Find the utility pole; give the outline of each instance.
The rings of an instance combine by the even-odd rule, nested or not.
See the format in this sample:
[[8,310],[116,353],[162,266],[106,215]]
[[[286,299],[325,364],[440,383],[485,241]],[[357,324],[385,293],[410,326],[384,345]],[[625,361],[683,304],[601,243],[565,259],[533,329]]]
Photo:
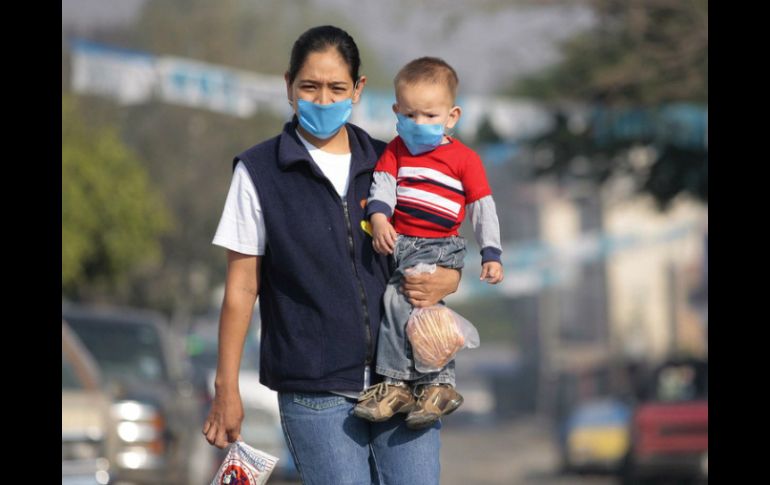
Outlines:
[[676,356],[679,350],[678,333],[678,300],[677,298],[679,293],[677,288],[678,280],[676,272],[676,266],[673,262],[669,261],[666,268],[667,276],[668,293],[669,327],[669,356]]

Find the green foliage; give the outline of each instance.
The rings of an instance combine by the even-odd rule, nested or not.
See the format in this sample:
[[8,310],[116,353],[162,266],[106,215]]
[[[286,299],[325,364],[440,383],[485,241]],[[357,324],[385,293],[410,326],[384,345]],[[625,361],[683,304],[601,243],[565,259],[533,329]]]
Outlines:
[[[662,210],[679,194],[686,192],[707,203],[708,150],[705,143],[682,143],[665,135],[665,131],[678,132],[682,127],[665,125],[665,116],[656,116],[667,108],[680,108],[692,125],[687,131],[705,134],[706,127],[700,125],[698,109],[708,104],[708,3],[704,0],[684,2],[676,0],[593,0],[593,5],[599,21],[594,28],[571,39],[564,45],[562,61],[538,74],[520,80],[511,88],[510,93],[547,102],[556,107],[556,123],[551,131],[533,142],[537,159],[535,176],[553,175],[560,179],[577,178],[600,185],[616,174],[624,173],[631,176],[639,190],[653,196]],[[600,117],[590,116],[579,130],[570,126],[569,117],[560,107],[576,103],[605,114]],[[630,150],[639,147],[654,147],[655,159],[640,171],[630,161]],[[596,136],[609,124],[616,123],[632,130],[639,126],[650,126],[650,119],[660,124],[656,130],[640,129],[638,136],[614,133],[609,136]]]
[[[263,111],[248,120],[208,111],[154,101],[132,106],[118,106],[111,99],[94,96],[78,96],[80,111],[92,126],[106,124],[119,128],[113,133],[141,160],[175,222],[156,241],[163,265],[145,265],[125,280],[120,292],[112,291],[111,301],[156,309],[170,315],[183,315],[208,310],[212,288],[224,281],[225,253],[221,247],[211,245],[230,182],[233,156],[247,148],[279,133],[285,120]],[[362,71],[371,81],[379,79],[389,87],[390,77],[382,75],[374,55],[370,54],[353,25],[331,8],[313,8],[306,2],[296,2],[290,7],[278,0],[255,2],[240,0],[224,0],[215,3],[199,0],[147,1],[135,25],[125,28],[94,32],[89,38],[110,45],[148,52],[154,55],[178,56],[258,73],[281,75],[287,69],[292,44],[300,33],[311,26],[332,23],[345,29],[357,40],[363,61]],[[69,62],[63,39],[63,92],[69,87]],[[63,188],[69,183],[63,179]]]
[[512,94],[548,100],[570,100],[594,102],[610,105],[654,105],[677,101],[708,103],[708,3],[704,0],[683,2],[678,0],[659,0],[655,2],[640,0],[593,0],[593,4],[598,18],[596,27],[571,39],[563,45],[563,61],[536,75],[519,80],[511,89]]
[[224,249],[211,244],[223,208],[232,174],[232,161],[234,156],[249,147],[278,134],[283,125],[283,119],[263,113],[250,119],[241,119],[200,109],[156,103],[144,105],[124,110],[123,137],[147,162],[148,170],[155,184],[162,188],[165,201],[178,223],[160,240],[165,264],[136,281],[132,304],[152,307],[168,313],[205,311],[209,303],[209,295],[214,286],[223,281],[226,262]]
[[495,130],[490,120],[489,116],[484,116],[477,130],[475,142],[480,145],[486,143],[499,143],[503,141],[503,139]]
[[109,125],[91,126],[82,118],[76,99],[69,95],[62,95],[62,291],[69,297],[95,296],[118,289],[138,266],[157,264],[160,254],[158,237],[170,227],[171,219],[159,196],[151,185],[145,170],[137,158],[122,142],[115,127]]
[[[635,185],[637,192],[651,195],[660,210],[666,210],[678,195],[685,193],[704,203],[708,204],[708,151],[706,147],[690,140],[685,136],[675,137],[677,125],[663,115],[664,110],[616,109],[612,110],[596,110],[580,130],[570,125],[569,116],[560,112],[556,112],[554,128],[542,136],[530,141],[534,154],[535,163],[531,173],[534,177],[553,177],[560,183],[579,181],[601,185],[615,175],[629,176]],[[650,160],[642,163],[636,162],[632,150],[643,150]],[[683,104],[679,107],[697,114],[697,108]],[[697,126],[686,130],[690,135],[697,134]]]

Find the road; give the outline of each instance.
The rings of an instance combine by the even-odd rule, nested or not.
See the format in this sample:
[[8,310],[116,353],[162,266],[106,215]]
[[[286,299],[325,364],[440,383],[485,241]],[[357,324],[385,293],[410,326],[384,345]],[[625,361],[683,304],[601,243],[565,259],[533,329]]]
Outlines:
[[[486,424],[472,423],[450,416],[445,419],[442,434],[441,466],[441,485],[617,485],[618,479],[608,475],[563,475],[558,473],[558,452],[550,437],[547,423],[536,418],[520,418],[513,421]],[[270,485],[288,485],[293,482],[269,480]]]
[[442,466],[441,485],[528,485],[615,485],[619,481],[610,475],[564,475],[559,473],[558,452],[551,438],[547,423],[536,418],[523,418],[501,423],[477,424],[453,423],[451,415],[445,421],[442,436],[441,462]]

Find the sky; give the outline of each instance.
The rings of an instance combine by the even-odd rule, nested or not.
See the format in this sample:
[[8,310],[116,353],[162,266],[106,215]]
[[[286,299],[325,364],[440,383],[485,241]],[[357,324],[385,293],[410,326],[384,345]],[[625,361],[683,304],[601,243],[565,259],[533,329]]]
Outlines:
[[[513,79],[536,71],[559,60],[558,43],[593,25],[596,21],[591,11],[578,3],[557,6],[556,2],[504,2],[497,0],[481,0],[473,2],[468,0],[309,0],[304,3],[315,8],[335,8],[357,25],[368,46],[377,51],[385,68],[393,73],[411,59],[425,55],[441,56],[459,72],[463,94],[495,92],[510,85]],[[86,35],[89,29],[130,25],[147,0],[62,0],[62,27]],[[286,2],[287,8],[296,8],[296,3]]]

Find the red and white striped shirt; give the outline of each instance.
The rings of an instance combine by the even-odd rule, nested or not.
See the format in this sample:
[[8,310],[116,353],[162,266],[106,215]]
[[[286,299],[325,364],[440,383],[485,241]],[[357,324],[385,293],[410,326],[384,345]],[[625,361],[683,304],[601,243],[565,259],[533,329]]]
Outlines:
[[387,145],[374,170],[388,173],[396,179],[396,204],[391,221],[397,233],[410,236],[434,238],[456,235],[465,215],[465,206],[492,193],[488,183],[482,161],[476,153],[458,140],[450,137],[450,143],[444,144],[429,152],[416,156],[411,155],[402,140],[398,136]]

